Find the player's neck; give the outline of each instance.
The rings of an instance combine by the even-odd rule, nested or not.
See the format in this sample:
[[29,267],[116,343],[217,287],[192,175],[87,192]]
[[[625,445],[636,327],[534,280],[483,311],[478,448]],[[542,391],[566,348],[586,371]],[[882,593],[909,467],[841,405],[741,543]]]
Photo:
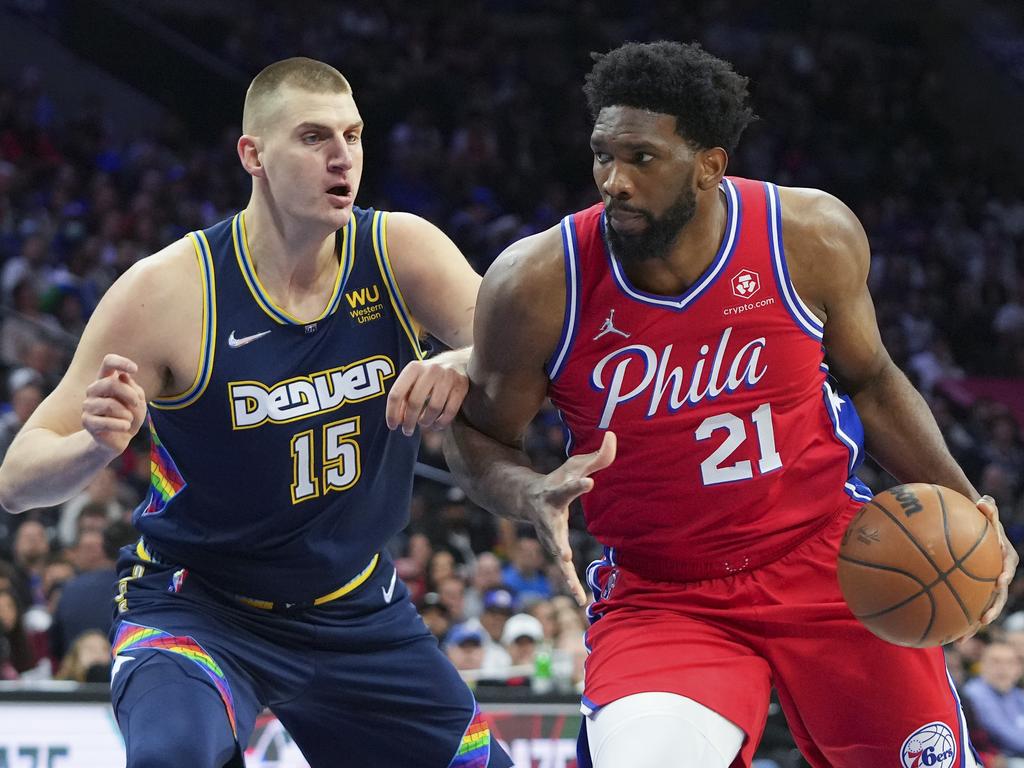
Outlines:
[[321,227],[311,226],[309,222],[291,221],[253,197],[243,213],[245,233],[250,257],[263,286],[274,294],[279,290],[285,294],[295,291],[316,291],[325,284],[333,285],[339,266],[335,250],[335,232]]
[[653,258],[633,263],[622,263],[631,283],[644,291],[658,295],[677,296],[685,292],[703,274],[714,259],[724,237],[727,219],[727,204],[723,194],[718,187],[702,193],[693,217],[684,227],[672,245],[666,258]]

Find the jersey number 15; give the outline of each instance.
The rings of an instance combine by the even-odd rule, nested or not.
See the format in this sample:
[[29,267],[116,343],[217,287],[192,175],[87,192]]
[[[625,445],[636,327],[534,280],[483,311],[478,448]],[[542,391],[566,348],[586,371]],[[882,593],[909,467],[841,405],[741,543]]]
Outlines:
[[355,439],[360,433],[360,417],[357,416],[324,425],[322,429],[322,459],[320,471],[316,471],[314,430],[309,430],[295,434],[291,441],[291,453],[293,461],[293,481],[290,487],[292,503],[296,504],[333,491],[345,491],[358,481],[361,471],[359,446]]

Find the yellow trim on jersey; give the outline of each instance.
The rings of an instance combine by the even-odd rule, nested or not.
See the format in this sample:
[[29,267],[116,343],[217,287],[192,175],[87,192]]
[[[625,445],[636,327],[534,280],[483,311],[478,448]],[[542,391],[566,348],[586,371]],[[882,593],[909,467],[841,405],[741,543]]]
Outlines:
[[208,385],[211,378],[215,353],[216,329],[216,279],[210,246],[204,231],[189,233],[200,269],[202,298],[201,347],[198,366],[195,378],[191,385],[181,393],[167,397],[150,399],[150,404],[160,410],[176,410],[189,406],[201,397]]
[[[374,555],[368,565],[357,575],[341,587],[327,594],[313,600],[312,605],[317,606],[322,605],[342,597],[352,592],[366,581],[373,572],[379,560],[379,553]],[[239,596],[237,600],[251,607],[267,610],[273,610],[276,605],[283,605],[287,608],[287,604],[261,600]]]
[[374,215],[372,229],[372,240],[374,251],[383,280],[393,307],[401,325],[411,343],[416,358],[421,360],[425,357],[419,342],[419,329],[418,324],[409,312],[391,265],[387,242],[387,216],[385,212],[377,211]]
[[353,215],[341,234],[342,250],[339,266],[331,295],[322,312],[319,316],[310,320],[301,320],[277,305],[262,285],[252,259],[249,247],[244,212],[237,213],[232,223],[232,238],[237,261],[244,280],[258,306],[278,324],[306,325],[319,322],[335,311],[340,303],[342,291],[348,276],[351,271],[354,258],[354,248],[350,247],[350,242],[354,244],[357,218]]

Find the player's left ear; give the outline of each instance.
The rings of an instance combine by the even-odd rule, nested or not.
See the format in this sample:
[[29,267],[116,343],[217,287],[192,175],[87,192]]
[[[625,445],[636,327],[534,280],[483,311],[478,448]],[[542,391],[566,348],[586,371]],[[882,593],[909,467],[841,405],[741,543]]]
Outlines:
[[726,170],[728,162],[728,156],[725,150],[719,146],[699,151],[696,156],[697,167],[696,172],[696,181],[699,189],[703,191],[717,188]]

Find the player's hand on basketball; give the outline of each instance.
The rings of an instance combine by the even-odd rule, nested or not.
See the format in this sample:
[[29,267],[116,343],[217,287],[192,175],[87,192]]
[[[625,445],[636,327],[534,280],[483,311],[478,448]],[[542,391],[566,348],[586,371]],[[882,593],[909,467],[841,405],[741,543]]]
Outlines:
[[403,369],[390,390],[386,406],[386,424],[393,430],[400,427],[405,435],[412,436],[417,425],[425,429],[441,430],[450,425],[458,411],[468,391],[469,381],[466,373],[465,356],[445,353],[429,360],[411,362]]
[[1019,556],[1014,546],[1008,539],[999,518],[997,505],[991,496],[985,495],[977,503],[978,508],[988,519],[998,533],[1003,556],[1003,569],[996,583],[996,596],[990,608],[986,611],[981,620],[983,625],[990,623],[998,617],[1006,603],[1008,598],[1008,590],[1010,583],[1014,577],[1019,563]]
[[572,558],[568,534],[569,506],[572,501],[593,488],[594,481],[590,476],[611,464],[616,455],[616,436],[611,432],[606,432],[601,445],[597,451],[571,457],[557,469],[542,478],[529,495],[529,508],[526,515],[534,524],[540,542],[552,556],[559,567],[572,595],[580,606],[586,605],[587,595],[578,577]]
[[132,377],[139,370],[133,360],[114,354],[109,354],[104,357],[95,380],[87,387],[82,409],[82,425],[96,443],[111,451],[114,456],[122,453],[145,419],[147,409],[145,393]]

